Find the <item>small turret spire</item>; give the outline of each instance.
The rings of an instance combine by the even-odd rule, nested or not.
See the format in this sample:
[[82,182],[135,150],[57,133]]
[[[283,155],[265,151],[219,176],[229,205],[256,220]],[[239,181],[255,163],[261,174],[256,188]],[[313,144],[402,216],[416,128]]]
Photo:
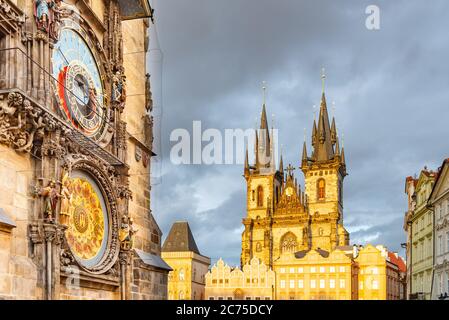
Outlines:
[[249,167],[249,161],[248,152],[248,148],[246,148],[245,161],[244,170],[244,174],[245,176],[249,175],[250,170]]
[[337,136],[335,146],[335,156],[340,156],[340,150],[339,139]]
[[282,148],[281,146],[281,152],[279,166],[279,171],[283,176],[284,170],[283,161]]
[[303,145],[302,162],[302,166],[307,165],[308,159],[307,151],[306,142],[304,141]]

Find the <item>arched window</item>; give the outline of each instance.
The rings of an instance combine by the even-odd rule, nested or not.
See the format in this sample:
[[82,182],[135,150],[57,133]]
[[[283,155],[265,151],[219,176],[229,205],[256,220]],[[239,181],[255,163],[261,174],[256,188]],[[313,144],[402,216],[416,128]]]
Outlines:
[[262,186],[258,186],[257,191],[257,205],[260,207],[264,206],[263,205],[264,200],[264,196],[263,187]]
[[324,200],[325,198],[325,188],[326,188],[325,184],[326,184],[324,179],[319,179],[317,183],[317,196],[318,200]]
[[288,232],[281,238],[281,242],[280,245],[282,254],[287,252],[292,253],[296,252],[297,248],[297,239],[295,235],[293,233],[289,232]]

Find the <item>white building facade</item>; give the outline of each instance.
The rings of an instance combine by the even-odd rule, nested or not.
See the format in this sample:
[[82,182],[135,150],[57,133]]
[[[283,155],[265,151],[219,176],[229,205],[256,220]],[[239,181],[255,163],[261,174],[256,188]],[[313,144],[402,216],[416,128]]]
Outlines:
[[434,225],[434,251],[435,253],[432,292],[432,299],[448,299],[449,293],[449,159],[445,159],[441,168],[430,198],[429,202],[434,211],[435,222]]

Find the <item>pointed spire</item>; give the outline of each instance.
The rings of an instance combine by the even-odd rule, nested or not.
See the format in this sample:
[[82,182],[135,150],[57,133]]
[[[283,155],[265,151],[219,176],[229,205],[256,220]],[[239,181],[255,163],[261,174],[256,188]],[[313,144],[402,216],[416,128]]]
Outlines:
[[258,132],[256,128],[255,133],[255,164],[257,169],[259,169],[259,145]]
[[332,120],[331,131],[331,138],[332,144],[335,144],[337,139],[337,133],[335,121],[335,117],[334,116]]
[[281,153],[279,167],[279,171],[283,176],[284,171],[283,160],[282,150]]
[[[326,100],[324,89],[324,79],[323,82],[323,89],[320,106],[320,110],[318,120],[318,127],[317,129],[315,121],[313,131],[317,133],[312,135],[315,142],[313,145],[314,149],[313,156],[315,161],[328,161],[334,157],[332,137]],[[325,77],[323,72],[322,78]]]
[[318,140],[317,137],[317,129],[316,120],[314,119],[312,131],[312,144],[315,148],[315,146]]
[[335,156],[340,156],[340,150],[339,139],[337,136],[336,140],[335,149]]
[[341,155],[341,163],[344,165],[346,165],[345,160],[344,146],[343,148],[342,146]]
[[302,162],[302,166],[307,165],[308,159],[307,151],[306,142],[304,141],[303,145]]
[[245,161],[244,170],[244,174],[245,176],[249,175],[250,172],[249,165],[248,148],[246,148]]

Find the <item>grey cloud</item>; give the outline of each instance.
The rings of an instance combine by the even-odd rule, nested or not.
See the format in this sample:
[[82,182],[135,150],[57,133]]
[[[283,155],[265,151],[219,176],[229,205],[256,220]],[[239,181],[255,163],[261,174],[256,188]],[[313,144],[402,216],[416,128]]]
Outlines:
[[[307,130],[308,144],[313,117],[312,104],[318,104],[321,92],[320,68],[326,66],[326,93],[329,105],[335,100],[335,112],[340,134],[344,139],[349,175],[345,181],[345,220],[352,227],[362,226],[369,220],[370,226],[351,235],[354,239],[379,233],[377,243],[384,244],[393,250],[400,250],[400,244],[405,238],[402,228],[402,219],[406,207],[404,191],[404,176],[416,174],[425,165],[435,169],[448,154],[447,129],[449,90],[449,65],[446,58],[449,52],[447,12],[449,8],[447,1],[434,0],[431,7],[423,1],[354,1],[232,0],[227,1],[209,0],[153,0],[156,11],[160,45],[164,53],[163,80],[162,156],[164,160],[162,184],[153,187],[153,211],[165,234],[175,219],[187,219],[192,225],[201,251],[213,257],[224,256],[233,264],[238,263],[240,251],[240,234],[231,232],[239,229],[245,212],[245,185],[241,166],[174,166],[169,162],[170,132],[177,127],[191,130],[193,120],[202,120],[204,128],[252,128],[261,109],[261,81],[268,81],[267,101],[268,113],[274,114],[284,152],[284,161],[298,167],[303,137],[303,128]],[[214,184],[215,178],[222,182],[223,201],[215,209],[198,212],[207,201],[202,184]],[[375,3],[381,8],[381,31],[368,31],[365,27],[365,7]],[[375,212],[376,222],[366,219]]]

